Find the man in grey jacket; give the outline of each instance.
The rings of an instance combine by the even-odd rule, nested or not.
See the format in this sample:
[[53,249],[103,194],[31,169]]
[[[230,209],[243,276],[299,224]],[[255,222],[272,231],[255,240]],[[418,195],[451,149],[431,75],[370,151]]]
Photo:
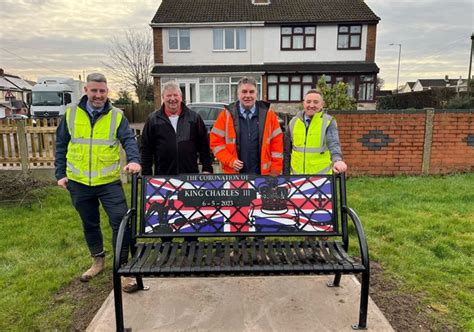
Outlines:
[[303,102],[304,110],[298,113],[289,123],[285,136],[284,163],[284,174],[322,174],[341,173],[347,171],[347,166],[343,159],[339,141],[337,126],[335,119],[329,115],[323,112],[324,102],[322,95],[319,91],[313,89],[306,92]]

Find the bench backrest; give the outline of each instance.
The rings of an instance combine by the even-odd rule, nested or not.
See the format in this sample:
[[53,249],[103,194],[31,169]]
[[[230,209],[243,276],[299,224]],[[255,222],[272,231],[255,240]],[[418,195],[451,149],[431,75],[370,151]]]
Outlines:
[[335,235],[341,235],[338,224],[337,194],[336,177],[331,175],[299,176],[282,176],[276,177],[253,175],[198,174],[169,177],[144,177],[142,181],[140,219],[138,236],[182,237],[191,236],[211,236],[215,237],[236,236],[253,236],[257,235],[270,236]]

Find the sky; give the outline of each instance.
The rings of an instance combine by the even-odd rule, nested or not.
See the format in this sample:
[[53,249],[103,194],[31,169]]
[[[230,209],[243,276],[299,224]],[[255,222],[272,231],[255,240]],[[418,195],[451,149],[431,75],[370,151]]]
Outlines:
[[[40,76],[62,76],[75,77],[97,71],[107,74],[112,89],[128,88],[114,76],[103,64],[109,61],[109,50],[112,38],[122,36],[127,29],[151,34],[150,23],[161,1],[156,0],[0,0],[0,67],[7,73],[16,75],[35,81]],[[381,20],[377,27],[376,62],[380,69],[379,75],[385,82],[383,89],[392,89],[396,86],[399,50],[399,46],[390,44],[401,44],[401,54],[399,80],[399,85],[422,78],[444,78],[446,74],[451,78],[467,77],[468,73],[471,44],[470,37],[474,30],[474,0],[364,0]]]

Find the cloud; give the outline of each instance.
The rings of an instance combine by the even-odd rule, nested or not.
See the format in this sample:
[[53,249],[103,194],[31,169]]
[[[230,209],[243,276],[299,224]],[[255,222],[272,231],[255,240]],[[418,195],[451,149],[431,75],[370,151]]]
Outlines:
[[[0,66],[4,68],[7,73],[13,73],[34,80],[39,76],[57,75],[78,77],[93,71],[99,71],[106,72],[103,62],[109,62],[108,49],[111,41],[114,36],[120,37],[126,29],[131,29],[151,32],[149,24],[159,5],[160,1],[145,0],[123,0],[107,1],[77,0],[73,1],[65,0],[1,0],[1,6],[0,19],[2,26],[0,33]],[[122,87],[110,72],[109,81],[112,86],[116,84]]]
[[[0,20],[2,27],[0,34],[0,65],[8,72],[34,79],[38,76],[63,74],[76,77],[80,74],[96,71],[105,71],[102,61],[108,61],[108,45],[114,36],[120,36],[128,28],[152,33],[149,25],[161,1],[149,0],[1,0]],[[470,36],[473,31],[473,0],[400,0],[396,1],[378,0],[364,0],[381,19],[377,27],[377,38],[376,61],[381,70],[379,76],[385,79],[385,88],[394,88],[396,81],[398,62],[398,47],[388,45],[392,43],[402,44],[400,82],[415,78],[438,78],[447,74],[452,77],[467,76],[470,47]],[[110,83],[115,81],[111,76]]]
[[398,62],[398,47],[388,45],[391,43],[402,44],[400,79],[400,84],[415,78],[442,78],[446,74],[452,77],[467,76],[469,63],[470,37],[473,31],[473,4],[472,0],[443,1],[439,0],[402,0],[396,1],[366,0],[366,2],[381,19],[377,29],[377,39],[376,62],[381,69],[379,76],[385,79],[385,88],[395,88]]

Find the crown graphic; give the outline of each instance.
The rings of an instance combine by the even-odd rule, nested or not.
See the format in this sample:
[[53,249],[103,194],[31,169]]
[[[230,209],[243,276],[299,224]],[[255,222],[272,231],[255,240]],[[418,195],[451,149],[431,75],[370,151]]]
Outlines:
[[287,208],[288,190],[287,188],[266,186],[262,188],[261,187],[260,191],[262,202],[262,210],[275,211],[285,210]]

